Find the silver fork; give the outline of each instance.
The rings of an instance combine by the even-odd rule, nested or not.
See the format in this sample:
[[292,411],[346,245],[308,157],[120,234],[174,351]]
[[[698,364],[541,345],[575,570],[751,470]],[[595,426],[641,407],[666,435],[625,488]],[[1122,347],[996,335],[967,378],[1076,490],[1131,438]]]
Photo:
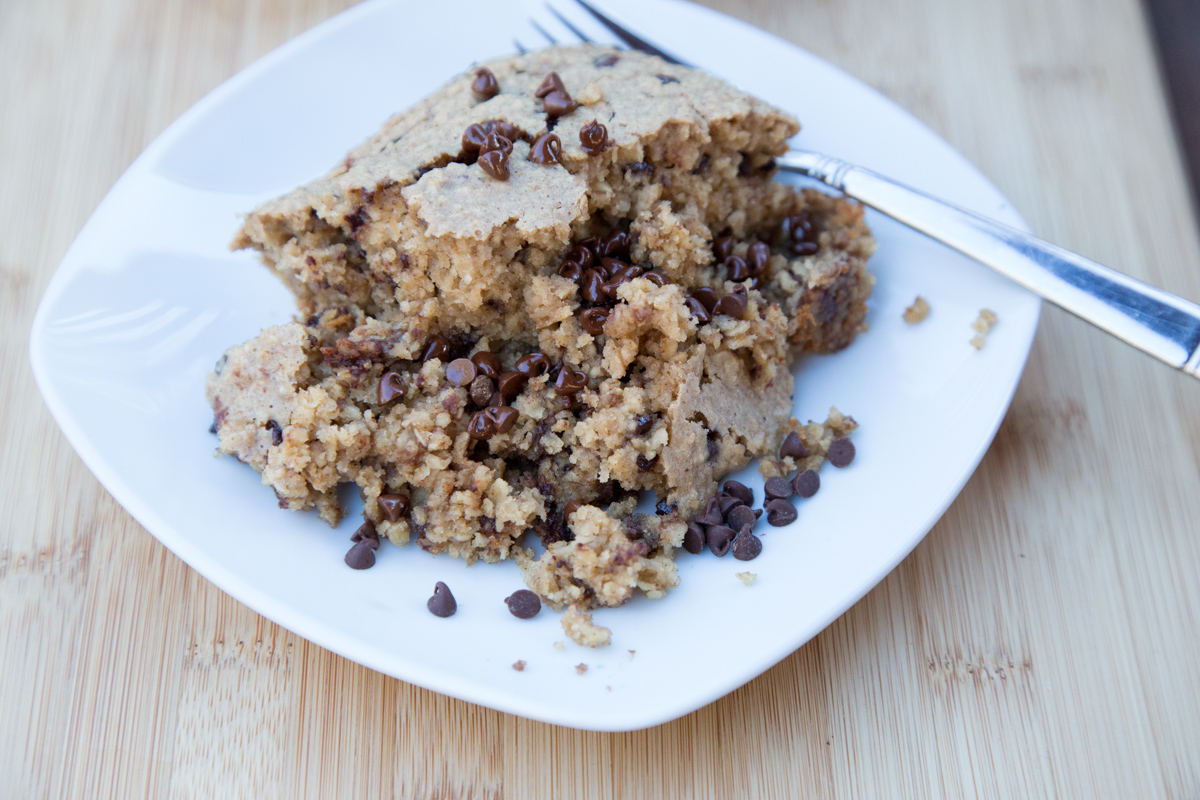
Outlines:
[[[1022,285],[1047,300],[1187,374],[1200,379],[1200,305],[1140,281],[1032,235],[828,155],[795,149],[776,160],[780,169],[813,178],[982,263]],[[595,0],[567,0],[587,14],[569,15],[546,2],[545,14],[529,19],[533,33],[552,45],[591,42],[640,50],[686,66],[692,66],[661,49]],[[528,50],[520,41],[513,41],[520,52]]]

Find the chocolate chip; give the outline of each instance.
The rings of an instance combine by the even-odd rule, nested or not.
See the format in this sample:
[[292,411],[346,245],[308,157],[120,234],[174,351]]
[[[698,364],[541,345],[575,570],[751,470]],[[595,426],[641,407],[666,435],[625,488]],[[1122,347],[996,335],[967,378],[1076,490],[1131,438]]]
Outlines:
[[653,427],[656,417],[643,415],[635,418],[635,434],[641,436],[649,432]]
[[580,243],[575,245],[570,249],[565,257],[565,260],[575,261],[581,265],[584,270],[591,268],[594,264],[595,254],[591,248],[585,247]]
[[597,155],[605,150],[609,145],[606,127],[594,119],[581,127],[579,136],[583,149],[590,155]]
[[535,89],[535,97],[543,98],[555,91],[566,93],[566,89],[559,75],[555,72],[550,72],[539,86]]
[[481,375],[484,375],[494,380],[499,377],[501,370],[501,363],[499,357],[493,353],[485,351],[481,351],[471,356],[471,360],[474,364]]
[[653,467],[654,462],[658,456],[648,459],[643,455],[638,455],[636,463],[639,472],[645,472],[650,471]]
[[379,546],[376,540],[373,545],[370,540],[362,540],[352,546],[344,557],[344,563],[351,568],[357,570],[363,570],[373,567],[376,562],[375,550]]
[[593,269],[586,271],[580,281],[581,288],[580,293],[581,297],[587,302],[593,304],[599,304],[607,299],[603,291],[604,283],[604,279],[598,271]]
[[753,490],[741,483],[735,480],[728,480],[722,485],[722,491],[729,495],[738,498],[744,504],[748,506],[753,504],[754,500]]
[[583,371],[574,369],[564,364],[560,369],[554,385],[555,392],[560,395],[574,395],[587,387],[588,377]]
[[578,281],[584,274],[584,268],[580,263],[570,260],[566,260],[561,263],[557,272],[558,275],[572,281]]
[[521,357],[516,361],[515,366],[517,372],[529,379],[537,378],[549,372],[551,368],[551,363],[548,357],[544,353],[538,352],[534,352]]
[[669,75],[663,74],[657,74],[656,76],[660,81],[660,83],[664,85],[674,83],[678,83],[680,82],[678,78]]
[[523,137],[523,132],[518,128],[508,122],[503,120],[493,119],[482,123],[483,128],[486,133],[497,133],[511,141],[515,141]]
[[576,246],[585,249],[594,254],[596,254],[600,246],[600,238],[597,236],[591,236],[579,241]]
[[829,461],[834,467],[843,468],[849,465],[854,460],[855,454],[855,447],[849,438],[841,438],[833,441],[830,446],[827,455]]
[[735,319],[741,320],[744,319],[746,312],[746,301],[740,295],[733,293],[729,293],[719,299],[714,310],[714,315],[727,315]]
[[482,412],[490,418],[494,424],[496,432],[501,434],[506,433],[514,426],[519,416],[519,412],[515,409],[511,407],[503,405],[497,406],[492,404]]
[[656,286],[660,287],[664,286],[668,283],[668,279],[660,273],[653,271],[643,273],[642,277],[649,281]]
[[530,161],[541,164],[556,164],[561,163],[561,157],[562,147],[560,138],[555,133],[546,133],[539,137],[532,146],[528,157]]
[[266,425],[266,429],[271,431],[272,435],[272,445],[275,446],[282,444],[283,440],[283,434],[280,425],[274,420],[269,420]]
[[511,614],[520,619],[531,619],[540,612],[542,605],[539,596],[530,590],[520,589],[504,600]]
[[457,611],[457,604],[448,586],[440,581],[436,583],[433,595],[427,600],[427,609],[436,616],[443,618],[451,617]]
[[470,385],[469,396],[472,402],[481,407],[489,405],[495,391],[495,386],[492,380],[485,375],[477,375]]
[[605,237],[597,247],[597,253],[603,257],[616,258],[629,255],[633,242],[631,237],[626,231],[616,230]]
[[668,503],[666,499],[661,499],[656,502],[656,515],[661,516],[673,514],[677,512],[678,508],[677,504],[673,503]]
[[492,150],[481,155],[478,161],[478,163],[484,172],[494,179],[502,181],[506,181],[509,177],[509,171],[507,166],[508,154],[501,150]]
[[798,243],[793,244],[792,249],[795,254],[802,256],[808,256],[816,254],[819,249],[819,245],[814,242],[803,241]]
[[606,54],[596,58],[593,63],[597,67],[611,67],[617,63],[620,59],[619,55],[611,54]]
[[465,129],[461,139],[461,146],[464,151],[468,153],[478,153],[482,148],[489,133],[482,124],[476,123],[470,125]]
[[764,505],[768,523],[773,526],[779,527],[787,525],[796,520],[798,515],[793,505],[789,500],[783,499],[773,499],[767,501]]
[[791,432],[785,438],[780,448],[779,454],[781,458],[788,458],[799,459],[809,457],[809,451],[799,436],[796,432]]
[[378,404],[386,404],[395,398],[404,394],[405,390],[405,385],[403,377],[398,372],[388,372],[381,377],[378,389]]
[[576,512],[583,504],[576,500],[570,500],[564,505],[563,512],[563,520],[569,524],[569,517]]
[[470,438],[477,440],[489,440],[495,433],[495,423],[484,411],[474,412],[468,423],[467,431]]
[[748,279],[751,275],[750,269],[745,260],[735,255],[731,255],[723,262],[727,272],[729,280],[736,281],[743,281]]
[[727,516],[727,523],[732,529],[739,530],[746,525],[753,526],[758,519],[753,509],[745,505],[738,505],[730,510]]
[[556,90],[551,92],[543,98],[543,110],[549,116],[555,118],[561,117],[571,113],[579,106],[578,102],[573,99],[565,92]]
[[718,298],[714,290],[708,287],[702,287],[691,292],[691,296],[695,298],[711,313],[716,306]]
[[488,68],[481,68],[476,70],[476,76],[471,85],[471,89],[475,97],[480,101],[485,101],[499,94],[500,90],[496,77]]
[[374,524],[369,520],[365,520],[363,524],[353,533],[350,540],[354,542],[369,541],[373,542],[376,549],[379,544],[378,535]]
[[397,521],[408,513],[410,506],[410,499],[407,495],[401,494],[389,494],[380,494],[377,501],[380,508],[386,517],[393,522]]
[[517,397],[524,387],[527,381],[526,376],[514,371],[501,373],[497,382],[497,387],[499,392],[504,398],[511,399]]
[[710,462],[717,460],[721,451],[719,436],[715,431],[709,431],[707,435],[707,460]]
[[636,174],[650,174],[654,172],[654,167],[644,161],[632,162],[627,168],[626,166],[626,172],[632,172]]
[[475,379],[478,374],[477,366],[469,359],[465,358],[460,358],[452,361],[446,366],[446,380],[455,386],[462,387],[470,385]]
[[583,330],[592,335],[597,336],[603,333],[603,329],[609,315],[609,310],[604,308],[591,308],[584,311],[580,316],[580,323]]
[[734,537],[735,533],[732,529],[724,525],[713,525],[707,528],[706,540],[711,551],[718,557],[723,557],[728,553]]
[[214,416],[214,420],[210,427],[208,432],[211,434],[217,434],[218,430],[218,421]]
[[743,501],[739,498],[725,493],[722,493],[717,496],[718,506],[723,516],[727,516],[730,511],[737,506],[744,505]]
[[513,149],[513,144],[511,139],[495,132],[488,134],[480,150],[481,155],[488,152],[497,151],[503,152],[506,155],[510,155]]
[[793,494],[793,487],[790,481],[782,477],[771,477],[765,482],[764,489],[764,493],[768,499],[785,499],[789,497]]
[[724,236],[718,238],[713,241],[712,249],[717,263],[724,263],[732,254],[732,250],[734,241],[732,236]]
[[811,469],[800,472],[793,480],[793,487],[797,495],[803,498],[810,498],[816,494],[820,487],[820,480],[817,472]]
[[731,549],[735,560],[747,561],[755,559],[762,552],[762,544],[760,539],[752,533],[750,525],[745,525],[739,531],[732,543]]
[[747,255],[747,261],[752,275],[756,276],[760,274],[766,266],[770,256],[770,249],[769,245],[761,241],[757,241],[750,245]]
[[423,361],[428,361],[436,358],[440,360],[445,361],[450,352],[447,340],[439,336],[435,336],[430,340],[425,349],[422,358]]
[[712,317],[708,309],[705,308],[702,302],[694,297],[690,297],[684,302],[688,308],[692,317],[696,319],[698,324],[702,325],[711,321]]
[[719,525],[724,523],[724,516],[720,509],[718,499],[715,495],[714,497],[710,498],[700,516],[696,518],[696,522],[706,525]]
[[605,256],[600,258],[600,266],[598,270],[606,279],[610,279],[619,272],[631,266],[620,259]]
[[691,521],[688,525],[683,541],[683,548],[688,552],[694,554],[699,554],[704,548],[706,541],[706,533],[703,527],[699,524]]

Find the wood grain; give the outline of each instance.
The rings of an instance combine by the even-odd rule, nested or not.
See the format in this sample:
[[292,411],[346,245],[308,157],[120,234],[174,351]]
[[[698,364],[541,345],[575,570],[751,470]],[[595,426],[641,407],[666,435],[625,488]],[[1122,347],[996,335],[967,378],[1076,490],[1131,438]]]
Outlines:
[[[810,644],[732,695],[674,723],[631,734],[595,735],[539,724],[439,696],[362,668],[287,633],[219,592],[159,545],[102,490],[62,437],[38,397],[27,363],[28,333],[36,303],[65,249],[109,186],[158,132],[217,83],[268,50],[348,5],[345,0],[6,0],[0,3],[0,487],[0,797],[726,798],[731,797],[1200,797],[1200,385],[1048,308],[1024,379],[993,447],[945,518],[889,578]],[[1042,235],[1190,298],[1200,298],[1200,242],[1145,23],[1136,0],[801,0],[713,0],[712,5],[786,37],[873,84],[930,124],[992,177]]]

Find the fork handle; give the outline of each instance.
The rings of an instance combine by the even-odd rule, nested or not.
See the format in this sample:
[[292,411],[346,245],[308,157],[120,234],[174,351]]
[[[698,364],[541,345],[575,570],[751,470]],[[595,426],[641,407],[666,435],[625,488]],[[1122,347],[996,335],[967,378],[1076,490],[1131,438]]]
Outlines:
[[1200,379],[1200,306],[1031,235],[893,181],[868,170],[822,154],[795,150],[776,160],[782,170],[812,177],[928,236],[992,268],[1057,305],[1168,364]]

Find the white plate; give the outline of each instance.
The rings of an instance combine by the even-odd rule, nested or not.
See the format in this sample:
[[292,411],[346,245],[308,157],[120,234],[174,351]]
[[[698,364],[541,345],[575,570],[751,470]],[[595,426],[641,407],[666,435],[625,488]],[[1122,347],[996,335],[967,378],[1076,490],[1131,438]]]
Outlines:
[[[800,505],[800,519],[791,529],[766,529],[763,555],[751,564],[709,556],[680,556],[681,587],[659,602],[641,598],[595,617],[613,631],[613,646],[592,651],[567,642],[551,611],[525,623],[511,617],[501,599],[522,584],[514,564],[473,566],[411,548],[384,547],[375,569],[356,573],[342,564],[355,515],[334,532],[311,515],[283,512],[252,470],[229,458],[215,459],[202,383],[220,352],[291,316],[292,298],[252,255],[227,251],[239,214],[322,173],[392,113],[426,94],[474,61],[510,52],[514,38],[537,41],[514,4],[472,3],[447,24],[433,3],[367,2],[317,27],[242,71],[187,112],[155,141],[119,180],[78,236],[45,293],[32,330],[31,359],[40,390],[67,437],[103,485],[159,540],[221,589],[299,635],[374,669],[440,692],[538,720],[594,730],[631,730],[671,720],[730,692],[793,652],[867,592],[913,548],[956,496],[987,448],[1011,400],[1036,329],[1040,301],[1002,278],[873,213],[869,220],[879,240],[869,331],[844,353],[800,364],[795,403],[798,418],[822,418],[833,404],[859,421],[856,462],[847,470],[824,469],[820,494]],[[612,3],[672,51],[795,113],[806,124],[798,143],[859,163],[1012,224],[1024,224],[994,187],[946,143],[879,94],[802,50],[732,19],[693,5],[661,0]],[[446,580],[459,600],[458,615],[444,621],[429,614],[424,605],[436,580]],[[970,324],[984,306],[998,312],[999,322],[981,353],[969,346]],[[918,292],[929,299],[933,315],[916,327],[901,322],[902,311]],[[759,575],[749,588],[734,575],[746,569]],[[752,468],[745,473],[761,499],[761,482]]]

